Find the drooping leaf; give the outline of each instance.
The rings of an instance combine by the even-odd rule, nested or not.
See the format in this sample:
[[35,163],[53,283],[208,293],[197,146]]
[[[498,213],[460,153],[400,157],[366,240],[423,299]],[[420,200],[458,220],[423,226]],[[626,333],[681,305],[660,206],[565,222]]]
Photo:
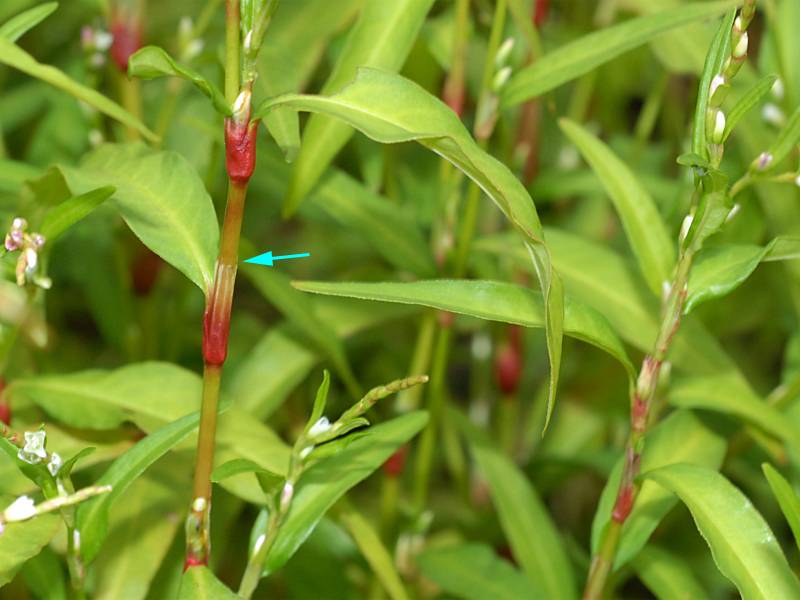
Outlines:
[[7,38],[0,36],[0,63],[19,70],[31,76],[42,80],[86,103],[112,118],[129,127],[138,131],[147,139],[156,142],[159,138],[140,121],[116,103],[94,90],[76,82],[54,67],[37,62],[34,58]]
[[564,312],[562,283],[554,269],[534,203],[523,186],[508,168],[481,149],[452,110],[415,83],[395,74],[375,69],[361,68],[355,81],[336,95],[329,97],[289,94],[265,101],[255,113],[255,117],[263,116],[276,107],[286,107],[334,116],[348,123],[372,139],[384,143],[416,141],[445,158],[468,176],[489,196],[524,237],[545,301],[545,329],[550,367],[550,376],[546,428],[554,407],[560,368]]
[[365,559],[369,564],[391,600],[408,600],[409,596],[404,588],[403,583],[395,567],[391,556],[373,527],[363,516],[354,511],[347,511],[341,518],[344,524],[356,543]]
[[211,100],[214,107],[219,113],[225,116],[231,116],[232,110],[219,88],[195,71],[177,62],[162,48],[154,46],[145,46],[134,53],[128,60],[128,76],[146,79],[152,79],[167,76],[179,77],[190,82],[200,91]]
[[800,549],[800,499],[788,481],[773,467],[767,463],[763,463],[762,469],[766,478],[783,514],[791,528],[796,544]]
[[520,564],[522,570],[535,587],[543,592],[544,597],[577,598],[574,576],[558,532],[545,506],[530,483],[516,465],[487,439],[484,433],[471,426],[461,414],[452,411],[451,416],[467,438],[476,463],[486,479],[499,519],[516,561]]
[[[680,410],[673,413],[655,427],[648,435],[641,461],[642,471],[654,469],[674,463],[692,462],[713,469],[719,468],[725,454],[727,444],[724,438],[709,427],[691,411]],[[623,527],[614,563],[615,570],[624,565],[639,553],[663,518],[677,504],[674,495],[650,481],[644,481],[632,510]],[[603,531],[608,525],[619,486],[623,463],[622,457],[615,466],[603,490],[592,525],[592,547],[594,553],[598,550]]]
[[47,212],[39,231],[50,244],[70,227],[85,217],[116,192],[114,187],[106,186],[68,199]]
[[654,293],[661,295],[663,282],[670,281],[675,260],[675,246],[653,200],[638,181],[633,172],[600,140],[576,123],[566,119],[560,119],[559,124],[562,130],[578,148],[586,160],[600,179],[615,207],[633,251],[637,258],[641,271]]
[[623,53],[647,42],[662,33],[695,21],[715,16],[732,7],[734,2],[707,2],[681,6],[638,17],[584,36],[549,53],[514,75],[503,90],[501,98],[502,107],[511,107],[538,96],[586,73]]
[[241,598],[221,582],[207,566],[194,566],[185,571],[181,579],[181,583],[178,596],[178,600],[238,600]]
[[[376,301],[415,304],[489,320],[517,324],[529,327],[544,327],[545,312],[541,293],[516,285],[502,282],[475,280],[426,280],[414,282],[351,283],[343,282],[293,282],[294,286],[300,290],[314,293],[363,299]],[[565,300],[564,321],[564,334],[592,344],[607,352],[619,361],[633,378],[633,368],[623,345],[601,314],[567,296]]]
[[173,422],[146,437],[117,459],[99,479],[95,485],[110,485],[113,489],[108,493],[90,500],[80,505],[77,511],[77,529],[80,533],[81,539],[80,552],[84,561],[89,564],[96,556],[107,535],[109,514],[114,502],[124,494],[128,488],[146,469],[187,436],[199,425],[199,413],[192,413]]
[[522,598],[544,597],[542,591],[538,589],[506,560],[498,556],[491,547],[480,544],[464,544],[457,546],[427,549],[417,557],[417,563],[423,575],[437,584],[446,592],[456,597],[468,600],[483,600],[490,598],[497,600],[518,600]]
[[213,267],[218,249],[219,230],[213,204],[201,178],[181,155],[170,151],[152,151],[139,144],[120,145],[106,144],[88,154],[77,168],[61,166],[60,169],[72,193],[81,194],[101,186],[113,185],[116,189],[112,200],[130,228],[148,247],[182,272],[205,292],[209,289],[213,276]]
[[56,534],[62,522],[59,516],[52,514],[44,514],[23,522],[5,524],[3,533],[0,537],[0,586],[7,584],[27,560],[37,555],[50,541]]
[[337,453],[321,460],[310,467],[299,479],[289,512],[280,530],[274,546],[267,557],[264,574],[272,573],[281,567],[295,552],[313,530],[319,521],[333,504],[350,489],[377,469],[400,447],[420,431],[428,421],[427,413],[416,411],[370,428],[365,434],[347,445]]
[[692,514],[695,524],[709,546],[715,562],[720,572],[733,582],[745,600],[800,597],[800,584],[786,561],[782,551],[767,523],[746,497],[724,477],[712,469],[695,465],[683,464],[674,464],[642,474],[647,478],[677,494]]
[[649,545],[641,550],[638,555],[631,563],[638,577],[659,600],[700,600],[710,598],[689,567],[688,563],[679,556],[655,545]]
[[[392,2],[364,2],[359,19],[352,30],[332,72],[321,91],[324,95],[339,92],[356,74],[357,68],[372,67],[393,71],[399,70],[408,55],[434,0],[396,0]],[[284,206],[284,214],[291,214],[317,182],[335,156],[352,135],[352,130],[345,125],[320,115],[313,115],[304,129],[302,146],[296,160]],[[376,100],[384,97],[376,96]]]
[[4,37],[12,42],[16,42],[20,37],[40,23],[58,8],[58,2],[48,2],[31,8],[8,20],[0,26],[0,37]]

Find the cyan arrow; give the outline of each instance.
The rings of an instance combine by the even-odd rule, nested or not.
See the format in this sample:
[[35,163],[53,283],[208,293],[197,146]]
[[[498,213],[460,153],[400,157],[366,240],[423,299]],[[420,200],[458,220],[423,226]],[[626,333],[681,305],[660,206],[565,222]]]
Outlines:
[[301,258],[310,256],[310,253],[304,253],[285,255],[277,256],[273,256],[272,250],[267,252],[245,260],[246,263],[257,264],[268,266],[273,266],[274,261],[290,259]]

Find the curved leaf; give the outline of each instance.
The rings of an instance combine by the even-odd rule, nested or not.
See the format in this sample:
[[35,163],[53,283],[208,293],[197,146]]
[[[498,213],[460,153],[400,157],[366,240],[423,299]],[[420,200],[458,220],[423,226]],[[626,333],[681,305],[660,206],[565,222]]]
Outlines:
[[768,248],[752,245],[726,245],[705,248],[700,251],[690,273],[684,314],[688,314],[698,305],[705,301],[726,295],[743,283],[753,272],[768,252]]
[[685,464],[675,464],[642,474],[646,478],[677,494],[691,512],[697,527],[709,546],[716,564],[722,574],[735,584],[744,600],[786,598],[800,597],[800,584],[786,561],[782,551],[767,523],[746,497],[723,476],[709,468]]
[[115,188],[107,186],[68,199],[47,212],[39,231],[49,245],[70,227],[85,217],[106,200],[114,194]]
[[726,114],[726,123],[723,138],[723,142],[729,137],[731,133],[742,118],[772,89],[773,85],[777,79],[776,75],[769,75],[764,77],[751,87]]
[[501,98],[502,107],[511,107],[538,96],[586,73],[623,53],[647,42],[662,33],[695,21],[715,16],[734,6],[735,2],[708,2],[681,6],[636,18],[586,35],[547,54],[515,74],[503,90]]
[[60,170],[73,193],[84,193],[101,186],[112,185],[117,188],[112,199],[130,228],[148,247],[182,272],[205,292],[210,288],[213,276],[213,266],[218,251],[219,229],[212,201],[200,177],[187,161],[178,153],[170,151],[152,151],[139,144],[122,145],[106,144],[89,153],[78,168],[61,166]]
[[0,27],[0,37],[4,37],[13,42],[17,41],[20,37],[40,23],[58,8],[58,2],[49,2],[31,8],[15,16],[3,23]]
[[182,576],[178,596],[178,600],[240,600],[240,597],[231,590],[220,581],[216,577],[211,570],[204,566],[195,566],[186,570]]
[[[516,285],[502,282],[478,280],[426,280],[406,283],[396,282],[368,283],[352,282],[293,282],[294,287],[307,292],[377,301],[420,305],[488,320],[517,324],[529,327],[545,327],[545,311],[541,293]],[[630,377],[634,376],[633,368],[623,345],[602,315],[589,307],[565,297],[564,334],[589,343],[607,352],[621,363]]]
[[787,522],[790,526],[794,537],[796,545],[800,548],[800,499],[788,481],[775,469],[769,463],[763,463],[762,468],[763,472]]
[[147,139],[151,141],[158,141],[158,137],[140,121],[116,103],[94,90],[76,82],[54,67],[37,62],[31,55],[5,37],[0,36],[0,63],[19,70],[31,76],[42,80],[84,102],[123,124],[138,131]]
[[217,112],[225,116],[232,116],[232,110],[221,91],[204,77],[195,71],[178,63],[162,48],[154,46],[145,46],[134,53],[128,60],[128,76],[146,79],[152,79],[167,76],[173,76],[181,78],[190,82],[207,97],[211,100],[213,105]]
[[562,130],[577,147],[599,178],[615,207],[634,253],[638,260],[641,271],[653,292],[660,296],[664,281],[670,281],[675,261],[675,245],[670,238],[665,225],[653,200],[630,169],[603,142],[576,123],[567,119],[560,119],[559,124]]

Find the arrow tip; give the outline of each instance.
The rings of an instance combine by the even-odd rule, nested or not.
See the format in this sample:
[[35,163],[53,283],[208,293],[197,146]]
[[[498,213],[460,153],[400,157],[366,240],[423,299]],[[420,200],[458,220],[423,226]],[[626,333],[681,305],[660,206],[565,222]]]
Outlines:
[[269,266],[273,266],[273,255],[272,251],[269,251],[254,257],[245,260],[244,262],[254,264]]

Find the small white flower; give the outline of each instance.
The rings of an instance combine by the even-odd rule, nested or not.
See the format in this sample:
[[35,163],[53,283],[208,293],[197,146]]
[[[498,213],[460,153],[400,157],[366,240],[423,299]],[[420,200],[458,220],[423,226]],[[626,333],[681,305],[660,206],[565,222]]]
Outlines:
[[76,552],[80,551],[81,541],[81,535],[79,530],[75,529],[73,532],[73,545]]
[[507,38],[501,45],[496,53],[495,58],[495,64],[497,67],[501,67],[505,65],[514,47],[515,43],[514,38]]
[[785,113],[776,105],[772,103],[766,103],[762,108],[762,116],[763,120],[777,127],[782,127],[786,120]]
[[294,487],[292,483],[287,480],[281,493],[280,502],[280,507],[282,511],[287,510],[290,503],[293,497]]
[[739,212],[742,206],[738,203],[736,203],[731,209],[726,217],[725,222],[727,223],[731,221]]
[[741,16],[737,15],[734,21],[733,25],[733,29],[737,31],[742,31],[743,27],[742,28],[742,23]]
[[493,91],[497,92],[507,83],[511,76],[512,72],[512,68],[507,66],[499,70],[496,74],[494,78],[492,83],[492,87]]
[[104,142],[104,137],[101,131],[94,129],[90,129],[88,136],[89,142],[92,147],[98,146]]
[[249,112],[251,94],[249,90],[243,90],[237,97],[232,108],[234,120],[238,122],[244,120]]
[[308,433],[308,437],[316,437],[327,432],[331,429],[331,423],[327,417],[323,416],[309,429]]
[[3,514],[3,521],[10,522],[23,521],[33,517],[36,513],[35,503],[30,497],[22,495],[18,498],[10,505],[6,508]]
[[799,188],[800,186],[800,175],[799,175],[795,178],[794,182]]
[[744,32],[736,46],[732,52],[733,57],[738,59],[743,57],[746,55],[748,48],[748,36],[747,32]]
[[257,554],[261,547],[262,547],[266,537],[265,534],[261,534],[256,540],[253,547],[253,554]]
[[726,121],[725,116],[722,110],[717,110],[715,117],[714,129],[712,135],[712,141],[716,144],[720,144],[723,140],[725,129]]
[[30,464],[37,464],[48,456],[44,447],[46,439],[46,432],[43,430],[32,432],[24,432],[25,445],[18,453],[18,458]]
[[252,46],[253,30],[249,30],[251,31],[248,31],[244,38],[243,45],[246,52],[250,51]]
[[110,48],[113,42],[113,36],[110,32],[102,31],[95,31],[94,40],[95,47],[99,52],[104,52]]
[[758,169],[763,170],[769,167],[773,160],[773,155],[770,153],[765,151],[760,154],[757,160]]
[[785,91],[783,82],[780,78],[776,78],[776,79],[772,86],[771,91],[772,94],[775,99],[781,101],[784,97]]
[[34,248],[28,246],[24,252],[26,267],[26,273],[30,274],[34,272],[37,266],[38,262],[38,254]]
[[12,229],[24,231],[27,227],[27,221],[23,218],[17,217],[13,219],[12,225]]
[[315,445],[311,445],[304,448],[303,449],[299,454],[300,458],[304,460],[304,459],[308,457],[314,449]]
[[686,236],[687,236],[693,221],[693,215],[686,215],[682,223],[680,231],[679,237],[681,241],[685,240]]
[[63,463],[61,458],[57,452],[52,452],[50,460],[47,466],[49,472],[55,477],[59,471]]
[[183,16],[179,22],[179,35],[187,38],[191,35],[193,28],[193,22],[190,16]]
[[725,84],[725,79],[723,75],[717,74],[712,80],[710,86],[709,97],[713,97],[716,91],[720,86]]
[[184,60],[190,60],[198,56],[202,51],[204,47],[204,41],[200,39],[193,39],[187,46],[184,55]]
[[192,509],[193,511],[199,513],[204,512],[207,506],[207,500],[203,497],[198,497],[193,500]]

